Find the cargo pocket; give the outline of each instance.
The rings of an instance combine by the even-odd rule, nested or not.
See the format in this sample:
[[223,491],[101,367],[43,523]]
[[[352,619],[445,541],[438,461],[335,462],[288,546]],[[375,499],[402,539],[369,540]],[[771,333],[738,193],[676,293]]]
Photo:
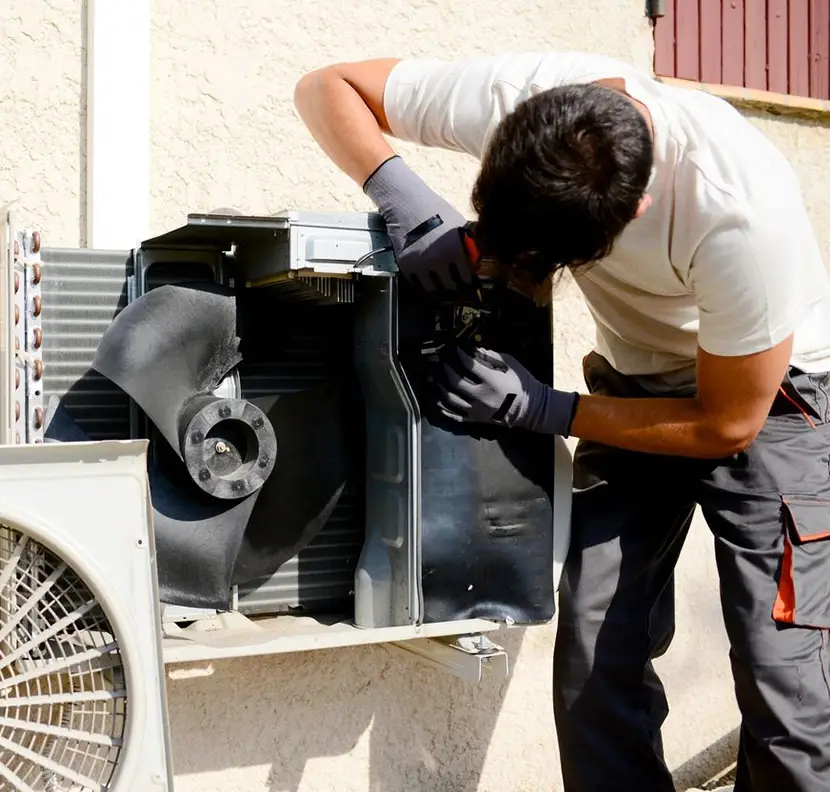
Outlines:
[[778,623],[825,629],[830,628],[830,500],[822,500],[796,496],[790,497],[782,496],[783,551],[777,595],[773,609],[773,617]]

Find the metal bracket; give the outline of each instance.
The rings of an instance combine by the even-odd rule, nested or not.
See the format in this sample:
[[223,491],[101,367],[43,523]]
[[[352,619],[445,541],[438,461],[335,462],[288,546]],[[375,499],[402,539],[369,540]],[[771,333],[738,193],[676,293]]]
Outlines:
[[15,302],[14,273],[14,233],[12,227],[11,206],[3,206],[0,227],[0,445],[9,445],[14,443],[15,426],[16,422],[15,415],[16,388],[15,384],[16,372],[15,343],[16,337],[14,319]]
[[484,675],[491,676],[501,681],[509,677],[509,659],[506,651],[483,634],[407,640],[388,644],[390,646],[414,655],[427,664],[439,670],[447,671],[468,682],[480,683]]

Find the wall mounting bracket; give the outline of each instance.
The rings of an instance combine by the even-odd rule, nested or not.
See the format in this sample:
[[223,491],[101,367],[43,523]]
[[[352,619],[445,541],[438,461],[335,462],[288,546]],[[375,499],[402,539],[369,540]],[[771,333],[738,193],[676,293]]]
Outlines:
[[480,683],[485,675],[504,681],[509,675],[509,659],[505,650],[483,634],[416,639],[391,643],[387,645],[414,655],[432,667],[451,673],[468,682]]

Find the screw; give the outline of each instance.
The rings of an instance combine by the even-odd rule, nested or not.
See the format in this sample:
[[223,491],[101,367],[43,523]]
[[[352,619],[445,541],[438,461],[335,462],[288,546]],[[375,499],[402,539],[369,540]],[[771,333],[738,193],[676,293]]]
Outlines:
[[259,467],[262,468],[268,467],[267,466],[270,460],[268,456],[264,455],[259,458],[258,463]]
[[223,454],[229,452],[229,447],[222,441],[218,441],[214,447],[215,452],[219,454]]
[[198,444],[204,441],[204,436],[203,432],[196,430],[191,436],[191,440],[194,444]]
[[209,480],[211,476],[210,471],[206,468],[202,468],[199,473],[199,478],[202,482]]
[[253,428],[256,430],[260,429],[263,425],[263,421],[261,417],[255,417],[252,422]]
[[230,407],[224,406],[219,409],[219,416],[224,419],[228,418],[231,413]]
[[231,483],[231,488],[233,492],[238,492],[242,490],[244,485],[245,484],[241,481],[238,481],[238,480]]

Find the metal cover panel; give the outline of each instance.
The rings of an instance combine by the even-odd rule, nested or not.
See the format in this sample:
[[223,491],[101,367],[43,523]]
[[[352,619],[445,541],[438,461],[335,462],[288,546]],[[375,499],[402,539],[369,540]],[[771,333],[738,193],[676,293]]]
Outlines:
[[129,251],[101,251],[97,250],[44,248],[40,253],[44,264],[42,281],[43,313],[44,402],[53,394],[65,398],[64,403],[74,419],[92,440],[125,439],[130,438],[130,411],[128,398],[120,389],[90,369],[101,336],[117,314],[126,305],[128,277],[133,273]]
[[234,215],[188,214],[186,224],[166,233],[142,242],[141,249],[157,248],[204,247],[227,250],[234,244],[265,242],[277,235],[284,234],[289,225],[285,218]]

